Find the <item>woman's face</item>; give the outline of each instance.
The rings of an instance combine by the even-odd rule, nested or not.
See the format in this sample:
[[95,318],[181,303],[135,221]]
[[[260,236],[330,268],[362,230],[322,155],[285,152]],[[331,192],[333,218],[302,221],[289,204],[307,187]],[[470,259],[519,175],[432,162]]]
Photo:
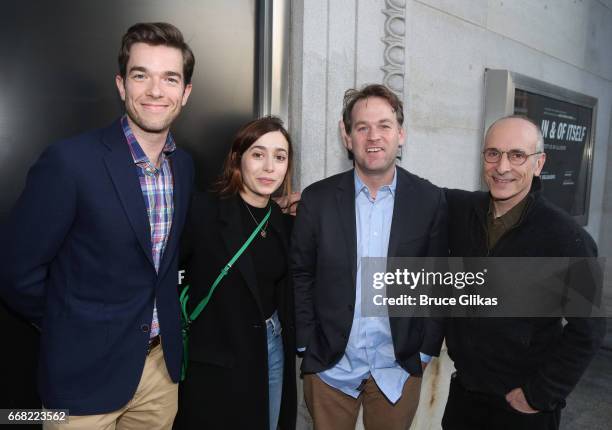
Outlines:
[[275,192],[283,183],[288,168],[289,154],[288,142],[280,131],[275,131],[264,134],[252,144],[242,156],[241,161],[241,172],[244,188],[240,194],[246,202],[254,206],[265,206],[271,194]]

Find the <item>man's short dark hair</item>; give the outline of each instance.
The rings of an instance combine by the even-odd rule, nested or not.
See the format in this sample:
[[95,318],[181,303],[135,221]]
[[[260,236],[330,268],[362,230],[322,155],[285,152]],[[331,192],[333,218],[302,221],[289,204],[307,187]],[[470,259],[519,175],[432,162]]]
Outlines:
[[179,49],[181,51],[183,59],[183,72],[185,85],[190,84],[194,69],[195,59],[192,51],[185,41],[181,32],[178,28],[173,25],[168,23],[159,22],[157,23],[138,23],[130,27],[124,35],[118,57],[119,71],[121,77],[125,79],[127,71],[127,66],[129,59],[131,46],[136,43],[144,43],[148,45],[157,46],[163,45]]
[[403,104],[396,94],[384,85],[378,84],[371,84],[363,86],[361,89],[350,89],[345,92],[344,96],[342,117],[346,133],[351,133],[352,121],[351,115],[355,104],[360,100],[370,97],[378,97],[387,101],[396,115],[397,120],[400,126],[402,126],[404,118],[403,109]]

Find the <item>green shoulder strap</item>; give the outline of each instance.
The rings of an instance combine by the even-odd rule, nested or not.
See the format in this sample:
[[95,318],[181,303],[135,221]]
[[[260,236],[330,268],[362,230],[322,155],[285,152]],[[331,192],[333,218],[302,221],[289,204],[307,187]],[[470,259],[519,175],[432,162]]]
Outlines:
[[188,293],[190,286],[186,285],[181,292],[179,299],[181,307],[182,316],[183,359],[181,371],[181,381],[184,380],[187,371],[189,330],[192,323],[201,313],[207,305],[215,290],[222,279],[226,276],[233,265],[248,247],[269,219],[272,210],[271,206],[264,217],[241,247],[223,268],[215,280],[208,293],[198,304],[190,315],[187,308],[189,297]]

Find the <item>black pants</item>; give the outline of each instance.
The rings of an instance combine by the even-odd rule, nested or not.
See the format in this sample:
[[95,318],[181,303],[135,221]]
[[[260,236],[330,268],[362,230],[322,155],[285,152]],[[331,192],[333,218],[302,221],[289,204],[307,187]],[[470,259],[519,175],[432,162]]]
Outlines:
[[468,391],[462,385],[454,374],[451,380],[450,391],[442,422],[442,429],[447,430],[558,430],[560,421],[560,408],[550,412],[540,412],[533,414],[522,413],[512,408],[502,396]]

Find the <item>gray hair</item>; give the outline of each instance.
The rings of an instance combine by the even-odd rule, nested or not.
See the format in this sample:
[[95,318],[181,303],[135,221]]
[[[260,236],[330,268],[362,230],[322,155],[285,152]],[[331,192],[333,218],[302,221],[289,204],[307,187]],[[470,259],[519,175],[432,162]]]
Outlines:
[[536,133],[537,138],[536,143],[535,151],[539,153],[544,153],[544,139],[540,127],[531,119],[523,115],[516,115],[508,115],[498,119],[491,124],[486,131],[484,141],[485,143],[491,131],[496,124],[505,120],[510,119],[520,119],[525,121],[532,125]]

